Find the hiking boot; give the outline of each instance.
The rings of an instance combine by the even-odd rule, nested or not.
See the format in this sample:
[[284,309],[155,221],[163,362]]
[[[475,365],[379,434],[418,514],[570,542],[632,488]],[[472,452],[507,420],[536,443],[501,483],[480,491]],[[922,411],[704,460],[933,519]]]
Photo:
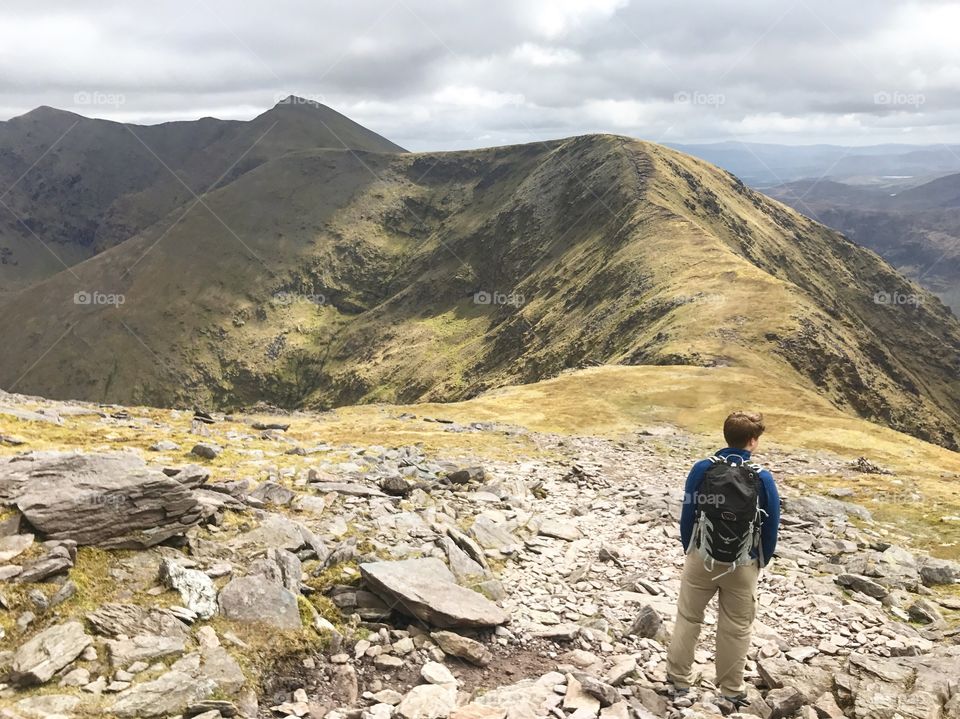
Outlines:
[[745,693],[744,693],[733,696],[721,696],[722,700],[730,703],[737,710],[750,703]]

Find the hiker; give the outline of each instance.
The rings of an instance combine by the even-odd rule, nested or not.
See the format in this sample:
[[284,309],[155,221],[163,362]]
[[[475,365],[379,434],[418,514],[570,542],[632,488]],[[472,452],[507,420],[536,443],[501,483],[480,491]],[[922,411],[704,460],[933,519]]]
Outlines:
[[722,426],[727,447],[694,465],[687,478],[680,522],[680,535],[686,554],[678,601],[676,622],[667,657],[667,675],[677,695],[686,693],[695,679],[692,669],[694,654],[706,606],[715,594],[719,594],[716,633],[716,684],[722,696],[738,708],[747,703],[743,675],[756,607],[756,591],[760,571],[770,560],[775,550],[780,516],[780,499],[774,480],[769,471],[749,462],[765,429],[762,415],[737,411],[729,415]]

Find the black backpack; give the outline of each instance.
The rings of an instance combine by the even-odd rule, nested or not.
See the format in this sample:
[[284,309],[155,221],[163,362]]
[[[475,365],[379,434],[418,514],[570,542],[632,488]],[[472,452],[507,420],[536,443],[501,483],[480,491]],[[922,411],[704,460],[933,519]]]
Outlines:
[[760,478],[758,465],[748,464],[739,456],[731,455],[725,458],[714,456],[709,458],[711,462],[693,499],[695,510],[695,526],[688,552],[696,552],[703,557],[705,566],[709,562],[711,570],[714,562],[730,564],[729,572],[755,561],[750,555],[753,550],[757,551],[761,568],[763,561],[760,533],[763,511],[759,505]]

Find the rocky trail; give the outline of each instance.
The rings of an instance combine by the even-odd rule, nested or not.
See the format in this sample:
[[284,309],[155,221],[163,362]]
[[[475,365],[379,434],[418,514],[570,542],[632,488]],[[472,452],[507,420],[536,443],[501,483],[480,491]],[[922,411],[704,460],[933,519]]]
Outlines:
[[[443,452],[377,442],[326,442],[321,422],[306,431],[303,416],[211,415],[60,403],[4,394],[0,430],[7,451],[0,464],[0,648],[0,717],[326,717],[330,719],[605,719],[737,715],[711,685],[714,613],[710,609],[696,662],[704,680],[689,695],[672,700],[666,690],[664,661],[683,561],[677,526],[684,477],[691,463],[716,447],[674,428],[656,427],[618,440],[541,434],[488,422],[464,424],[406,415],[393,419],[470,439],[471,451]],[[768,451],[758,456],[781,482],[784,510],[778,555],[760,580],[758,617],[747,667],[749,703],[739,712],[764,718],[872,719],[960,717],[960,564],[909,551],[909,540],[874,521],[866,509],[835,496],[804,495],[796,489],[805,475],[823,471],[851,477],[880,468],[829,454]],[[520,434],[532,451],[508,458],[483,452],[484,443]],[[97,433],[97,444],[63,439],[79,425]]]

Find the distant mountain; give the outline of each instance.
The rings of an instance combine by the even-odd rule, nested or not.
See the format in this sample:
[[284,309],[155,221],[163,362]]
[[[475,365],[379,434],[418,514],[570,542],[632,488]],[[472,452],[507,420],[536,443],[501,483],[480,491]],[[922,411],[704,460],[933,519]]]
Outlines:
[[766,193],[815,219],[839,230],[856,242],[875,251],[906,275],[933,292],[960,314],[960,174],[954,174],[901,190],[896,187],[881,188],[823,180],[803,180],[768,189]]
[[211,118],[146,126],[122,124],[43,107],[0,124],[0,254],[0,293],[28,285],[91,257],[164,220],[171,227],[191,204],[214,185],[220,188],[268,160],[293,151],[323,147],[348,148],[371,152],[403,152],[402,148],[327,107],[292,96],[249,122],[224,121]]
[[[265,401],[284,406],[326,408],[357,402],[466,398],[489,388],[554,376],[568,368],[602,363],[744,367],[775,382],[814,388],[838,407],[954,448],[960,439],[960,323],[937,299],[911,284],[874,254],[752,190],[725,171],[670,149],[620,136],[596,135],[475,151],[407,154],[387,142],[381,152],[297,147],[313,137],[306,131],[251,154],[250,168],[204,195],[204,204],[172,223],[187,197],[164,200],[170,214],[148,225],[158,174],[142,178],[121,162],[79,162],[78,182],[35,197],[20,209],[53,224],[84,188],[121,188],[133,175],[143,189],[132,197],[104,189],[100,206],[145,205],[143,228],[127,240],[94,228],[88,245],[103,249],[84,262],[34,283],[0,302],[0,387],[50,396],[164,405],[239,406]],[[172,139],[182,172],[200,187],[235,161],[269,119],[237,141],[224,134],[195,141],[219,162],[215,170],[195,161]],[[214,135],[215,121],[201,121],[202,132]],[[299,120],[303,108],[276,109]],[[695,397],[691,413],[711,397]]]
[[702,144],[671,144],[672,147],[720,166],[736,175],[749,185],[761,189],[810,178],[869,181],[873,182],[882,178],[932,178],[939,175],[960,172],[960,145],[946,146],[932,146],[891,144],[866,146],[804,145],[787,145],[733,142]]

